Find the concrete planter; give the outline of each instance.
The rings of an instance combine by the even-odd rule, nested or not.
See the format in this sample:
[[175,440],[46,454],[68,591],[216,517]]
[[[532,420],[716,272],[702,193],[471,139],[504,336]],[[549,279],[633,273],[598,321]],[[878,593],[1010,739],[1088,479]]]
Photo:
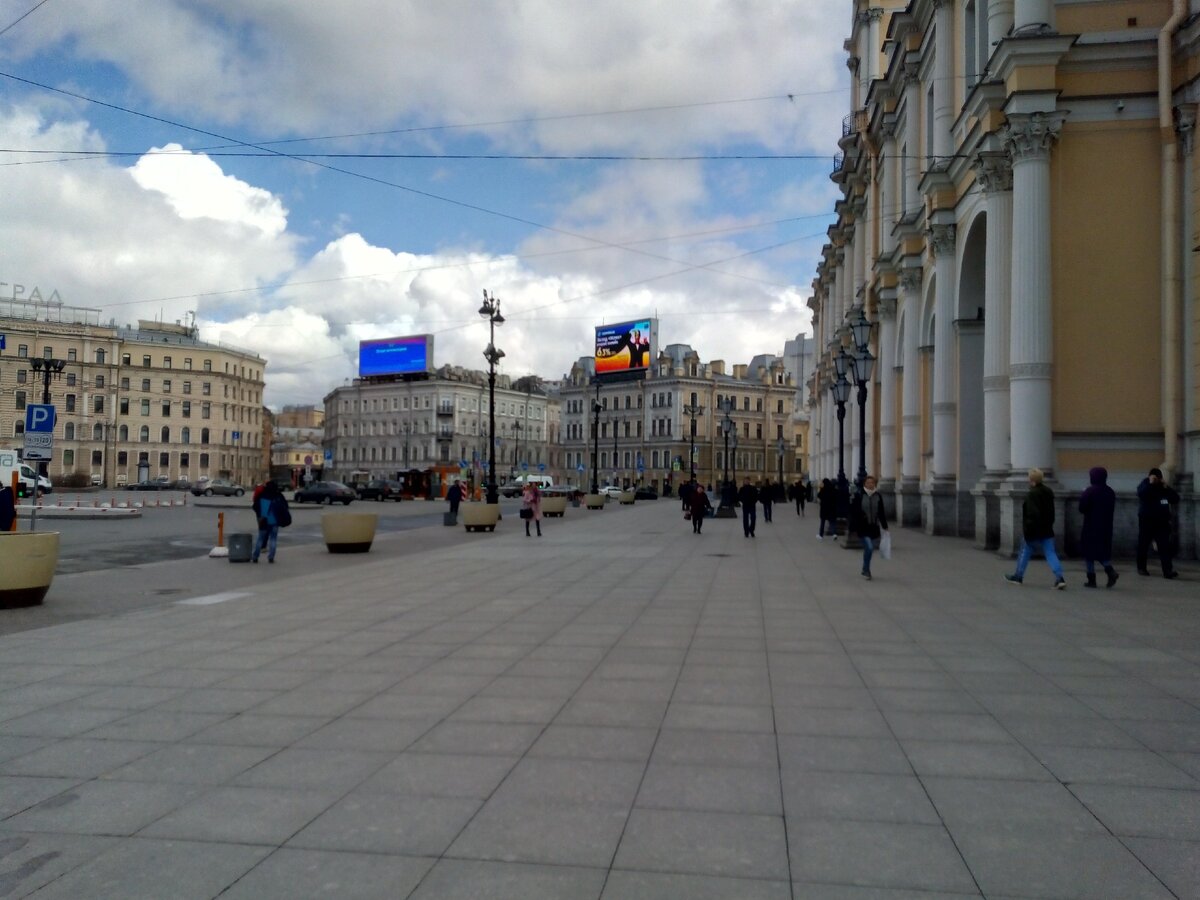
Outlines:
[[330,553],[365,553],[369,551],[373,542],[378,522],[378,513],[361,513],[331,512],[323,514],[321,519],[323,538]]
[[54,577],[58,558],[60,534],[56,532],[0,532],[0,572],[3,576],[0,580],[0,609],[20,608],[41,605]]
[[620,505],[634,505],[636,498],[636,494],[632,491],[622,491],[618,498]]
[[496,525],[500,518],[500,504],[470,503],[460,506],[460,513],[466,532],[472,532],[483,531],[494,532]]
[[543,496],[542,501],[542,510],[543,516],[550,517],[564,517],[567,506],[567,497],[563,495],[561,496]]
[[587,509],[603,509],[606,503],[607,496],[603,494],[590,494],[585,494],[584,503]]

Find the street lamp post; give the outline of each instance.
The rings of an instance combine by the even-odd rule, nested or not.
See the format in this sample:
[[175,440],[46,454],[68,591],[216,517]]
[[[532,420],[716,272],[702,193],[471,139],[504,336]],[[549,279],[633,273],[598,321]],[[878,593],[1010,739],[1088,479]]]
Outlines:
[[844,422],[846,413],[845,408],[848,399],[851,386],[844,373],[843,364],[838,363],[839,372],[836,379],[831,383],[831,390],[837,409],[838,433],[838,471],[837,482],[838,512],[839,518],[846,518],[849,511],[849,485],[845,475],[844,462]]
[[852,338],[856,346],[857,353],[852,359],[853,377],[858,389],[857,397],[860,413],[859,447],[860,451],[858,469],[855,483],[860,492],[867,476],[866,461],[866,439],[865,435],[866,405],[868,394],[868,385],[872,376],[875,360],[869,349],[869,345],[873,325],[866,318],[860,307],[857,320],[851,325]]
[[[41,358],[35,357],[31,361],[35,374],[40,372],[43,380],[42,404],[51,405],[51,397],[50,386],[53,379],[61,376],[66,364],[65,360],[50,358]],[[39,476],[48,476],[48,461],[43,459],[38,461],[37,470]],[[32,510],[30,527],[31,531],[36,531],[37,515],[37,505],[34,501]],[[41,493],[40,479],[34,483],[33,497],[35,501]]]
[[513,429],[516,434],[516,446],[515,451],[513,472],[519,472],[521,466],[520,451],[520,446],[522,426],[520,422],[513,422]]
[[703,414],[704,410],[703,405],[697,404],[688,404],[683,407],[683,413],[690,417],[689,467],[690,475],[692,481],[696,480],[695,455],[696,417]]
[[596,383],[596,397],[593,404],[593,440],[592,463],[592,479],[591,492],[594,496],[599,493],[598,474],[598,453],[599,431],[599,415],[602,408],[600,402],[600,390],[601,384],[598,379]]
[[618,432],[621,419],[615,416],[612,421],[613,429],[613,468],[614,484],[620,488],[618,472]]
[[489,295],[485,288],[483,292],[484,300],[478,314],[488,319],[490,328],[490,339],[484,353],[489,365],[489,427],[488,482],[486,500],[487,504],[498,504],[499,500],[495,469],[495,366],[505,355],[503,351],[495,347],[494,337],[495,325],[503,324],[505,320],[501,314],[499,298]]
[[782,492],[783,488],[784,472],[783,460],[786,447],[786,442],[781,436],[777,441],[776,445],[779,474],[779,488]]
[[731,432],[729,440],[729,447],[733,454],[732,479],[736,485],[736,453],[738,446],[738,437],[735,429],[731,429]]
[[718,514],[721,514],[722,509],[726,510],[728,515],[733,515],[733,499],[734,491],[730,481],[729,453],[730,445],[729,441],[735,425],[729,413],[731,406],[729,398],[722,398],[719,404],[723,414],[720,424],[724,444],[723,461],[723,481]]

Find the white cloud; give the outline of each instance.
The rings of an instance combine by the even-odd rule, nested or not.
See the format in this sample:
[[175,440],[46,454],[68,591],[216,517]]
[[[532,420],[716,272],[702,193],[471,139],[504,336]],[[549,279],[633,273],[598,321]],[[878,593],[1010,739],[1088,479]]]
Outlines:
[[266,190],[252,186],[233,176],[224,174],[218,165],[206,155],[187,152],[178,144],[172,143],[160,148],[153,148],[130,169],[131,176],[144,189],[160,192],[182,219],[206,218],[256,229],[272,237],[280,234],[287,228],[287,213],[281,201]]

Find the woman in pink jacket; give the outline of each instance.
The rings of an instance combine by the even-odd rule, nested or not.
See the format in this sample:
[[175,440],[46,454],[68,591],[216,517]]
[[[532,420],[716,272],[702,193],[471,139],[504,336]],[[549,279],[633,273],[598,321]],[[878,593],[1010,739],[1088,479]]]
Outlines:
[[530,520],[535,523],[537,536],[542,536],[540,524],[542,516],[541,505],[541,495],[538,486],[534,483],[530,483],[524,488],[522,506],[520,515],[525,522],[526,536],[530,536]]

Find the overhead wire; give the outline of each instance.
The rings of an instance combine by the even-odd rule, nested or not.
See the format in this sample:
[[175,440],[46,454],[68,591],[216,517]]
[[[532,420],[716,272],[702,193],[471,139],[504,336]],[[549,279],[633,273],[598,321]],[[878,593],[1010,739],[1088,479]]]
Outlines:
[[36,4],[6,26],[0,29],[0,37],[5,34],[50,0],[40,0]]

